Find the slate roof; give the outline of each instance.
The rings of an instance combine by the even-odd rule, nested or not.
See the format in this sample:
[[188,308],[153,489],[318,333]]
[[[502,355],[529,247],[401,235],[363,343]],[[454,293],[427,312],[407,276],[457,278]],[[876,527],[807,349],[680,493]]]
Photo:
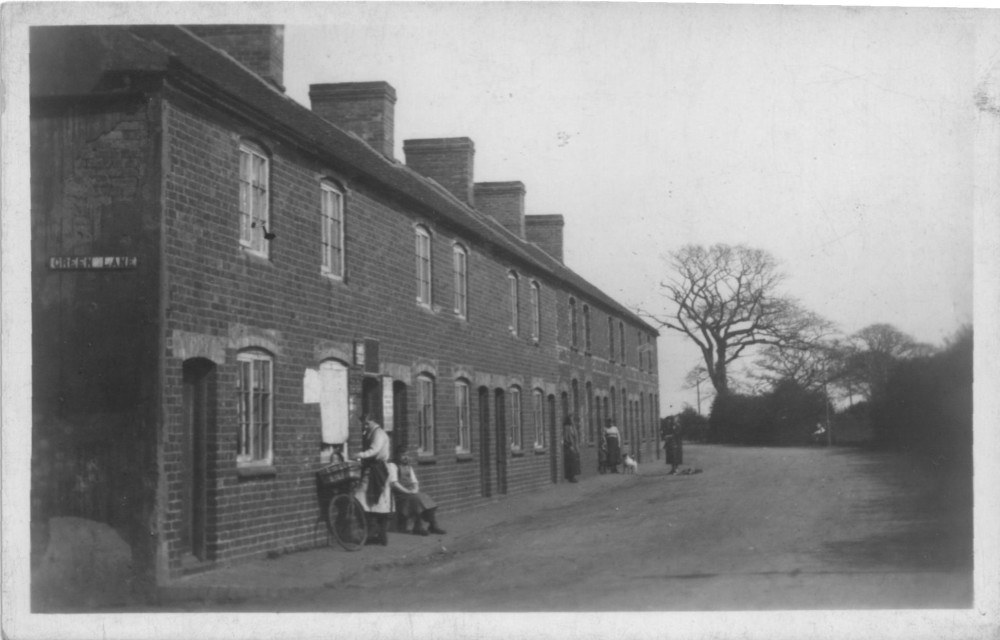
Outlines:
[[[150,52],[148,59],[138,63],[146,70],[163,62],[166,53],[166,72],[186,72],[209,82],[214,88],[237,99],[245,110],[257,113],[280,125],[284,131],[275,131],[295,138],[332,163],[392,191],[434,213],[449,224],[550,276],[592,303],[597,303],[656,335],[658,331],[635,314],[537,246],[513,234],[493,219],[462,202],[436,183],[378,152],[358,137],[339,128],[289,97],[226,54],[205,42],[181,26],[120,26],[144,43]],[[123,68],[127,62],[119,59],[118,66]]]

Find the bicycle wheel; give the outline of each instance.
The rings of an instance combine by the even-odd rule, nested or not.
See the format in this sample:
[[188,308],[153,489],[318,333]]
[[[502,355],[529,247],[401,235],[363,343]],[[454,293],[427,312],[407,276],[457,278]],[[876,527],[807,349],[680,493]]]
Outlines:
[[355,551],[361,548],[367,539],[368,529],[366,515],[360,504],[353,496],[346,494],[338,494],[330,502],[327,515],[327,524],[330,531],[339,544],[348,551]]

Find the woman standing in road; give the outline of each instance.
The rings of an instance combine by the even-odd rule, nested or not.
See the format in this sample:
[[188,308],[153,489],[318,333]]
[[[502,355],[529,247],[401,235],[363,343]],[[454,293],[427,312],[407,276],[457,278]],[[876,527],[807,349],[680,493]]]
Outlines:
[[675,474],[679,465],[683,464],[682,442],[680,430],[676,421],[671,417],[667,431],[664,445],[666,462],[671,468],[670,474]]
[[571,416],[567,416],[564,420],[563,427],[564,437],[563,441],[565,477],[569,482],[573,483],[577,482],[576,477],[580,472],[580,456],[578,444],[578,438],[574,424]]
[[606,463],[612,473],[618,473],[618,466],[621,462],[620,457],[620,433],[618,429],[614,424],[612,418],[608,418],[605,427],[602,431],[602,436],[605,446],[606,454],[607,458]]

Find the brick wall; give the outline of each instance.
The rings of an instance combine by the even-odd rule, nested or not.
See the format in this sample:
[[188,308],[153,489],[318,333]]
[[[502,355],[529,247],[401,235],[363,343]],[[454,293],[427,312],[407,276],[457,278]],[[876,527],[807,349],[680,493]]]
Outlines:
[[[396,443],[415,448],[415,376],[429,373],[436,382],[436,454],[416,468],[423,486],[447,510],[484,500],[481,491],[479,388],[489,389],[490,473],[496,495],[495,389],[502,389],[507,403],[511,385],[522,387],[524,455],[506,455],[507,495],[521,494],[551,482],[552,455],[561,456],[558,446],[534,451],[531,394],[535,387],[554,395],[558,376],[556,340],[557,290],[542,277],[499,259],[473,239],[457,237],[429,213],[414,211],[389,202],[276,140],[179,103],[166,109],[166,145],[169,170],[166,177],[165,205],[169,258],[169,309],[165,331],[203,335],[223,345],[224,357],[216,367],[219,392],[216,434],[210,439],[212,532],[209,547],[217,559],[229,559],[274,548],[311,543],[318,512],[313,473],[318,467],[319,407],[302,403],[303,370],[317,367],[317,345],[371,338],[380,341],[380,361],[406,369],[408,427],[393,435]],[[247,336],[258,336],[273,350],[275,385],[275,476],[240,478],[235,459],[235,347],[231,338],[237,324]],[[244,255],[238,244],[238,147],[244,135],[269,151],[271,167],[271,228],[277,235],[267,261]],[[345,228],[347,271],[343,283],[320,275],[318,235],[319,175],[340,181],[348,187]],[[163,447],[167,484],[168,555],[174,572],[179,568],[179,536],[175,529],[183,487],[177,438],[167,437]],[[415,225],[422,224],[432,233],[433,303],[429,309],[416,304],[413,247]],[[469,252],[468,319],[457,318],[453,310],[452,246],[459,239]],[[471,456],[456,456],[455,379],[461,375],[470,384]],[[177,434],[182,421],[179,413],[182,360],[167,350],[167,434]],[[509,302],[507,271],[520,270],[521,333],[514,337],[508,328]],[[538,345],[530,337],[530,282],[540,281],[542,326]],[[351,394],[359,395],[363,373],[353,366],[350,373]],[[350,449],[360,446],[359,423],[353,420]]]
[[[138,572],[151,571],[153,537],[149,536],[157,473],[154,445],[158,406],[156,401],[158,346],[159,269],[158,196],[159,192],[158,105],[139,96],[124,94],[110,100],[41,101],[33,104],[31,125],[32,223],[32,374],[33,378],[32,521],[43,525],[52,516],[72,515],[109,523],[133,546]],[[48,260],[66,256],[127,256],[136,260],[132,269],[54,269]]]

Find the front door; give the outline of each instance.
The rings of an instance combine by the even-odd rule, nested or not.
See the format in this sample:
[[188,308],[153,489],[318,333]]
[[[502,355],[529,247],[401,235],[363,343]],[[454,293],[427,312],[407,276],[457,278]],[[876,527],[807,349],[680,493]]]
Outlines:
[[480,471],[481,496],[488,497],[492,495],[491,476],[491,469],[492,463],[490,453],[491,448],[490,441],[489,391],[487,387],[480,387],[478,392],[479,412]]
[[362,384],[362,417],[376,420],[382,426],[382,404],[383,402],[381,380],[373,377],[364,377]]
[[182,458],[183,499],[181,506],[180,540],[182,549],[199,560],[206,560],[207,472],[206,435],[210,427],[210,380],[215,365],[206,359],[191,359],[183,364],[183,381],[182,404],[183,411]]
[[548,423],[549,431],[550,469],[552,483],[557,483],[559,475],[558,468],[558,451],[561,446],[557,433],[556,404],[554,395],[547,396],[546,419]]
[[507,494],[507,459],[508,447],[505,417],[505,392],[501,389],[495,389],[495,418],[496,422],[495,437],[496,449],[495,453],[497,486],[497,494]]

